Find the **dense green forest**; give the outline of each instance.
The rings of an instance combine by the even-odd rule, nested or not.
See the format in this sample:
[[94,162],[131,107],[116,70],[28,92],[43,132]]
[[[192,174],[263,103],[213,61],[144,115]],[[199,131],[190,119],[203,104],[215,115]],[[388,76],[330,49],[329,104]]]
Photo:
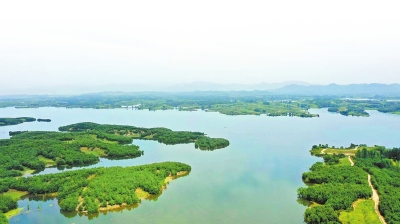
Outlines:
[[132,126],[112,125],[104,125],[88,122],[59,127],[59,130],[64,132],[46,132],[38,131],[26,132],[24,131],[10,132],[11,138],[0,140],[0,178],[21,176],[27,170],[42,170],[47,166],[78,166],[92,164],[99,162],[99,157],[107,157],[117,159],[134,158],[143,155],[143,151],[139,150],[138,146],[131,144],[133,139],[140,139],[155,140],[161,143],[168,144],[179,144],[195,142],[195,147],[204,150],[212,150],[229,146],[229,140],[218,138],[211,138],[206,136],[200,132],[175,131],[165,128],[140,128]]
[[9,223],[8,220],[5,215],[1,212],[0,213],[0,224],[8,224]]
[[106,157],[121,158],[130,158],[142,156],[143,152],[139,150],[138,146],[132,145],[126,145],[132,143],[132,138],[125,136],[91,132],[92,133],[76,133],[44,132],[36,131],[34,132],[23,132],[13,136],[9,139],[4,139],[0,140],[0,177],[21,176],[26,169],[37,170],[43,170],[47,165],[68,166],[76,166],[97,163],[99,160],[99,156]]
[[229,145],[229,141],[225,139],[217,138],[212,138],[205,136],[205,134],[201,132],[179,131],[173,131],[169,129],[165,128],[142,128],[133,126],[115,125],[111,125],[99,124],[88,122],[79,123],[65,126],[59,128],[60,131],[79,132],[85,132],[87,133],[92,132],[99,133],[103,133],[115,135],[132,137],[134,139],[140,139],[155,140],[161,143],[168,144],[168,145],[179,144],[195,142],[195,147],[203,150],[212,150],[226,147]]
[[364,96],[368,99],[363,99],[362,96],[349,96],[349,98],[344,98],[337,96],[317,96],[279,95],[264,91],[245,91],[215,92],[211,91],[209,92],[177,93],[109,93],[87,94],[75,96],[33,96],[0,98],[0,107],[9,107],[13,106],[19,108],[45,107],[50,106],[54,107],[77,108],[94,108],[99,109],[122,108],[134,107],[138,109],[155,110],[164,110],[176,108],[183,111],[201,110],[218,112],[228,115],[255,115],[266,114],[270,116],[288,116],[311,117],[318,116],[308,112],[308,108],[327,108],[331,112],[339,113],[345,116],[370,116],[366,110],[377,110],[384,113],[389,113],[400,114],[400,101],[396,98],[377,96]]
[[315,202],[324,206],[333,208],[335,210],[343,210],[351,208],[352,203],[361,198],[369,198],[372,193],[367,181],[367,174],[362,168],[346,166],[334,166],[324,165],[313,165],[311,172],[303,173],[303,179],[305,183],[315,184],[306,188],[300,188],[298,191],[299,198],[306,200]]
[[[372,183],[380,195],[379,211],[384,217],[387,223],[400,223],[400,168],[398,162],[400,158],[400,149],[396,148],[390,149],[380,146],[367,147],[366,145],[360,145],[353,158],[355,162],[355,166],[344,165],[340,164],[340,159],[344,159],[344,155],[336,154],[321,154],[322,149],[331,148],[327,145],[314,145],[311,151],[312,155],[320,156],[324,158],[324,163],[320,162],[315,163],[310,169],[310,172],[303,173],[302,177],[304,182],[310,184],[308,187],[298,189],[298,197],[318,204],[309,208],[305,212],[304,219],[306,223],[341,223],[338,218],[341,211],[348,210],[352,210],[352,205],[356,200],[371,197],[372,192],[367,180],[368,172],[372,177]],[[340,147],[335,150],[339,153],[347,148]],[[355,148],[357,146],[352,144],[347,149]]]
[[[32,195],[43,194],[51,194],[55,193],[62,211],[77,211],[91,214],[96,213],[101,209],[106,209],[112,206],[119,206],[135,204],[140,202],[141,198],[136,192],[139,189],[150,194],[159,194],[166,183],[165,179],[168,177],[176,177],[188,174],[192,170],[190,166],[182,163],[174,162],[165,162],[146,165],[121,168],[123,167],[99,168],[85,169],[73,171],[68,171],[56,174],[39,175],[26,178],[9,178],[3,179],[2,184],[8,188],[27,192]],[[0,196],[0,211],[4,212],[16,208],[16,202],[7,196]]]
[[376,110],[380,112],[387,113],[400,114],[400,101],[394,100],[388,100],[379,98],[371,99],[362,99],[364,100],[356,99],[342,99],[323,97],[317,97],[311,100],[306,100],[305,104],[309,105],[312,108],[316,107],[317,108],[328,108],[328,111],[333,112],[339,113],[345,116],[369,116],[369,113],[365,110]]
[[202,150],[213,150],[227,147],[228,145],[229,147],[229,141],[225,139],[221,138],[216,138],[202,137],[195,141],[195,148],[198,148]]
[[51,119],[42,119],[40,118],[36,120],[39,122],[51,122]]
[[6,194],[0,198],[0,221],[5,217],[3,213],[15,208],[16,202],[6,195],[10,189],[27,192],[32,195],[56,193],[61,208],[65,211],[77,211],[87,213],[96,213],[100,210],[116,206],[135,204],[139,202],[143,194],[158,194],[165,183],[164,178],[171,176],[180,176],[190,171],[190,166],[180,163],[168,162],[134,167],[120,168],[122,167],[86,169],[55,174],[39,175],[26,178],[21,176],[27,171],[32,170],[40,171],[47,166],[77,166],[86,165],[99,162],[99,157],[109,157],[118,159],[131,158],[141,156],[143,153],[138,146],[131,144],[133,139],[155,140],[165,144],[195,143],[195,147],[204,150],[212,150],[229,146],[229,141],[221,138],[211,138],[200,132],[175,131],[165,128],[141,128],[132,126],[114,125],[104,125],[87,122],[64,126],[59,128],[60,132],[32,131],[18,131],[10,132],[11,139],[0,139],[0,194]]
[[31,122],[36,121],[36,119],[31,117],[19,117],[15,118],[0,118],[0,126],[16,125],[19,124],[26,122]]
[[380,199],[379,210],[388,224],[400,223],[400,169],[399,164],[400,152],[400,148],[388,149],[382,146],[376,146],[374,147],[365,147],[357,151],[355,159],[355,165],[361,167],[372,175],[372,182],[379,193]]

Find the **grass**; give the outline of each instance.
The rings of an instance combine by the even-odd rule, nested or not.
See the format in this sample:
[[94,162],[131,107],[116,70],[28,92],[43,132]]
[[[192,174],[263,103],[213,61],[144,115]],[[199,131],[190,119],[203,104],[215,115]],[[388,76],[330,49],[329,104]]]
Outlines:
[[342,166],[351,166],[351,164],[347,156],[346,157],[339,160],[339,164],[337,165]]
[[138,198],[142,199],[147,198],[151,196],[150,193],[149,193],[145,191],[140,188],[137,188],[135,192],[138,197]]
[[14,209],[9,211],[5,213],[4,213],[7,219],[9,219],[19,214],[23,209],[24,208],[16,208],[18,209]]
[[333,153],[340,154],[351,154],[355,155],[356,151],[357,150],[347,149],[336,149],[328,148],[330,149],[326,149],[324,152],[327,154],[335,154]]
[[31,169],[25,168],[24,172],[23,170],[23,175],[27,175],[31,174],[35,172],[36,171]]
[[92,154],[99,157],[104,156],[106,156],[106,154],[104,150],[99,148],[95,148],[81,147],[81,152],[88,154]]
[[10,190],[2,194],[6,196],[10,196],[13,200],[17,200],[21,198],[23,196],[28,194],[28,192],[24,191],[19,191],[10,189]]
[[371,199],[367,200],[363,199],[360,199],[354,203],[354,207],[355,207],[353,211],[345,211],[341,212],[339,218],[342,222],[344,224],[351,224],[355,223],[360,224],[381,224],[379,218],[375,212],[374,207],[374,203]]
[[44,162],[45,164],[46,162],[46,166],[55,166],[56,164],[57,163],[53,160],[46,158],[42,156],[39,156],[38,158],[39,160]]

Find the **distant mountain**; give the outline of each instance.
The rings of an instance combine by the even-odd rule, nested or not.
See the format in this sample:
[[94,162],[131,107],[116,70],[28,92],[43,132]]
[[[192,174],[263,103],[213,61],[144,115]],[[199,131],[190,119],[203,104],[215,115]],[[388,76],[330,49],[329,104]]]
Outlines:
[[206,91],[242,91],[265,90],[271,90],[281,88],[288,85],[293,85],[306,86],[310,85],[309,83],[297,81],[286,81],[288,82],[274,83],[268,83],[264,82],[257,84],[238,84],[240,83],[225,84],[210,82],[197,82],[183,83],[170,86],[160,90],[160,91],[173,92],[183,92]]
[[359,96],[372,95],[389,96],[387,95],[400,96],[400,84],[381,84],[373,83],[371,84],[361,84],[339,85],[335,84],[323,85],[313,85],[305,86],[293,84],[294,85],[288,85],[278,89],[272,91],[276,94],[301,95],[324,95],[347,96]]
[[28,88],[24,88],[16,86],[8,86],[0,87],[0,95],[4,95],[37,94],[41,95],[45,94],[54,95],[71,95],[104,92],[185,92],[208,91],[239,91],[268,90],[277,89],[285,86],[294,84],[299,85],[310,85],[309,83],[296,81],[287,81],[289,82],[275,83],[262,83],[249,85],[236,83],[230,84],[225,84],[209,82],[193,82],[170,85],[162,83],[136,83],[114,84],[112,83],[104,85],[75,85],[53,86],[35,86]]

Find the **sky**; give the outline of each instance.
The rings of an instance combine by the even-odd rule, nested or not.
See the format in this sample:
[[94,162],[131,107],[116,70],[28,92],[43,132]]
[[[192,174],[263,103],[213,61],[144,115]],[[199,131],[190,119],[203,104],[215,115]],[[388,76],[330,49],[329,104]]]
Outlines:
[[296,80],[315,84],[384,83],[400,83],[400,1],[339,0],[333,1],[316,0],[244,1],[207,1],[164,1],[41,1],[0,1],[0,93],[22,92],[33,88],[69,86],[97,86],[113,84],[146,84],[163,85],[198,81],[251,84],[263,82],[271,83]]

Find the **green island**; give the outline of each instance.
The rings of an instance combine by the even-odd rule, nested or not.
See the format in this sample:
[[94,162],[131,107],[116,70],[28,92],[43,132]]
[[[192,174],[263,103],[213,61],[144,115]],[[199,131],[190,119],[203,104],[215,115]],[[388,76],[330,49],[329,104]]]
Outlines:
[[16,118],[0,118],[0,126],[4,126],[15,125],[20,124],[26,122],[32,122],[36,121],[36,119],[31,117],[18,117]]
[[40,118],[36,120],[39,122],[51,122],[51,119],[44,119]]
[[178,177],[188,175],[191,170],[190,166],[182,163],[174,162],[165,162],[139,166],[127,167],[96,168],[62,172],[57,174],[50,174],[16,178],[3,178],[1,182],[2,186],[0,198],[0,223],[9,223],[5,215],[17,209],[17,198],[12,198],[17,192],[21,195],[42,195],[57,198],[62,211],[74,212],[79,212],[85,214],[91,214],[139,203],[143,199],[150,197],[152,195],[160,194],[168,182]]
[[302,178],[308,187],[298,188],[298,198],[310,202],[310,206],[305,212],[304,217],[304,221],[309,224],[326,223],[366,223],[370,224],[381,223],[387,223],[392,224],[400,222],[400,191],[398,187],[400,186],[400,168],[399,164],[400,156],[400,148],[394,148],[390,149],[382,146],[371,146],[350,144],[350,147],[343,147],[337,148],[330,146],[321,144],[319,145],[314,145],[310,151],[312,155],[322,157],[325,162],[318,162],[311,166],[310,172],[303,173]]
[[138,146],[131,144],[133,139],[155,140],[161,143],[168,144],[181,144],[195,142],[195,147],[204,150],[213,150],[226,147],[230,144],[228,140],[220,138],[211,138],[200,132],[179,131],[175,131],[165,128],[140,128],[132,126],[114,125],[105,125],[87,122],[63,126],[58,129],[63,132],[24,131],[10,132],[11,138],[0,140],[0,178],[7,177],[15,177],[35,171],[40,171],[49,166],[79,166],[93,164],[99,162],[99,157],[105,157],[113,159],[122,159],[139,157],[143,155],[143,151],[139,150]]

